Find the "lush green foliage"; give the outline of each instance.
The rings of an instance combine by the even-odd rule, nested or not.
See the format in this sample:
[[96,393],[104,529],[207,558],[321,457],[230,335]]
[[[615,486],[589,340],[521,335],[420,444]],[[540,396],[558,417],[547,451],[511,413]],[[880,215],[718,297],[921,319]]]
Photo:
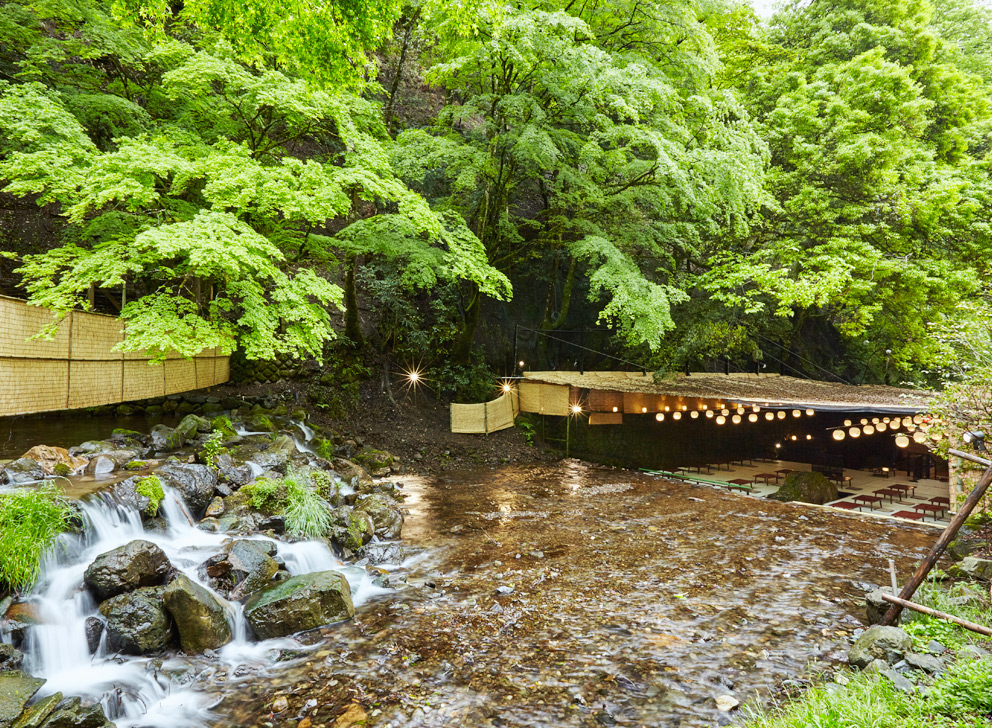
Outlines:
[[161,481],[156,475],[151,475],[138,480],[135,486],[135,491],[140,495],[149,499],[149,502],[144,510],[147,515],[154,517],[158,512],[164,497],[164,493]]
[[257,478],[240,489],[249,499],[253,507],[270,513],[281,513],[285,516],[286,529],[289,534],[301,538],[314,539],[326,535],[331,523],[330,506],[321,494],[328,493],[333,483],[321,474],[300,470],[290,467],[283,479]]
[[208,467],[213,468],[215,467],[216,460],[219,455],[227,453],[228,449],[222,444],[227,436],[223,431],[215,429],[209,435],[204,442],[202,448],[202,454],[204,462]]
[[72,511],[58,488],[53,485],[47,485],[37,489],[24,488],[0,494],[0,584],[11,589],[23,589],[32,586],[38,577],[41,559],[46,552],[53,547],[59,535],[69,530]]

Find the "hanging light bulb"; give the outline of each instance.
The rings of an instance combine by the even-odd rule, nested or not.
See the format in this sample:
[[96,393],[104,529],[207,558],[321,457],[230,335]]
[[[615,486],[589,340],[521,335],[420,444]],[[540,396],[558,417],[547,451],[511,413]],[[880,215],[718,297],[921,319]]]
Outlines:
[[863,433],[867,436],[873,435],[875,433],[875,429],[874,426],[870,425],[866,425],[863,429]]
[[882,420],[883,423],[889,424],[891,420],[892,419],[888,417],[884,417]]
[[913,434],[913,440],[918,443],[923,443],[926,439],[926,434],[924,431],[917,429]]
[[677,411],[672,414],[672,419],[677,421],[681,419],[682,415],[682,413],[678,411]]
[[727,418],[723,415],[719,415],[721,416],[716,417],[716,423],[719,425],[725,424]]
[[923,415],[919,414],[918,414],[913,417],[913,422],[917,424],[922,424],[924,420],[924,419]]
[[875,427],[876,431],[880,433],[884,432],[888,429],[888,425],[887,424],[883,422],[879,422]]
[[880,421],[881,420],[877,417],[875,417],[871,419],[872,424],[878,424]]
[[797,440],[797,436],[796,435],[792,435],[790,439],[793,441],[795,441]]
[[704,415],[708,418],[713,418],[714,416],[714,411],[712,410],[707,409]]
[[903,434],[899,434],[895,439],[895,443],[898,447],[903,448],[907,448],[910,442],[910,438]]
[[739,406],[737,409],[737,413],[738,415],[742,415],[744,414],[746,410],[743,406]]
[[735,414],[732,418],[732,423],[735,424],[740,424],[742,420],[741,416],[739,414]]
[[808,416],[812,416],[815,414],[815,410],[811,408],[807,408],[806,411],[806,415]]
[[780,419],[785,419],[787,413],[783,410],[779,410],[777,414],[777,418]]
[[897,430],[900,429],[902,422],[897,418],[892,420],[888,423],[888,427],[893,430]]
[[670,411],[670,407],[666,405],[664,408],[665,413]]
[[688,406],[686,405],[682,405],[682,409],[683,411],[687,411],[688,410]]
[[724,408],[721,412],[721,415],[725,417],[728,416],[729,416],[730,412],[729,409]]
[[643,413],[647,413],[647,407],[642,406],[641,411]]
[[755,406],[752,406],[752,412],[756,413],[760,411],[761,407],[757,405],[753,405]]
[[770,411],[766,411],[765,415],[765,419],[769,421],[771,421],[775,419],[775,417],[774,413]]
[[801,417],[801,411],[797,409],[796,409],[792,411],[792,413],[793,417],[797,418]]
[[914,422],[912,418],[908,416],[907,416],[902,419],[902,421],[903,425],[908,428],[914,424]]
[[665,417],[665,414],[659,411],[656,415],[656,421],[660,422],[664,421]]
[[845,431],[841,429],[838,429],[833,431],[832,435],[833,439],[837,441],[841,441],[845,439],[846,435]]
[[752,412],[752,413],[748,415],[748,421],[752,423],[754,423],[758,421],[758,415]]
[[613,405],[612,410],[614,413],[618,412],[618,407]]
[[699,416],[699,412],[695,410],[694,410],[690,412],[690,417],[693,419],[697,419]]
[[845,427],[849,427],[852,425],[852,421],[849,419],[845,419],[844,421],[844,425]]
[[858,438],[861,434],[861,430],[857,427],[851,427],[849,431],[849,435],[853,438]]
[[862,425],[866,425],[868,424],[868,420],[866,418],[862,418],[860,421],[861,426]]
[[812,436],[811,434],[807,434],[806,436],[806,440],[812,440]]

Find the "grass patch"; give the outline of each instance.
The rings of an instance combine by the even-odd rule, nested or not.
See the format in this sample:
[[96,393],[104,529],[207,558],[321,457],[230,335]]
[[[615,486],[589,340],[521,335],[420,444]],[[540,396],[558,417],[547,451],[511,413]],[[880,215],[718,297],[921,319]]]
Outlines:
[[287,533],[300,538],[315,539],[325,535],[331,525],[330,506],[321,494],[334,485],[330,477],[321,472],[309,472],[290,468],[283,479],[258,478],[244,486],[241,490],[248,498],[252,506],[265,512],[284,514]]
[[47,485],[38,489],[22,489],[9,493],[0,494],[0,582],[13,590],[30,588],[38,578],[41,558],[54,544],[59,535],[69,530],[72,512],[60,489],[53,485]]
[[162,502],[164,498],[164,493],[161,481],[156,475],[151,475],[146,477],[139,479],[135,485],[135,489],[138,494],[149,499],[149,503],[145,507],[144,511],[148,516],[153,517],[157,514]]
[[[960,581],[949,583],[930,579],[914,594],[914,601],[937,610],[945,612],[979,624],[992,624],[992,610],[987,591],[972,582]],[[968,644],[980,644],[986,641],[983,637],[950,622],[909,610],[904,610],[902,628],[914,638],[914,651],[925,651],[926,646],[932,639],[949,648],[956,648]]]

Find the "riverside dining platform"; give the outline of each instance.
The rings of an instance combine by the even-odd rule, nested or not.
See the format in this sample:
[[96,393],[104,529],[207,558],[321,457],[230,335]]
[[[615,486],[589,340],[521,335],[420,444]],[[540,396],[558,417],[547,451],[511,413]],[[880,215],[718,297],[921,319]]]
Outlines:
[[[874,470],[839,469],[839,473],[831,480],[839,486],[841,497],[825,505],[844,511],[896,518],[914,522],[947,523],[951,514],[947,483],[925,478],[912,483],[902,471],[891,470],[881,480]],[[810,471],[810,465],[806,463],[778,460],[757,460],[751,461],[712,463],[698,467],[682,467],[672,474],[675,478],[740,492],[745,495],[762,498],[775,493],[788,473],[795,471]],[[649,471],[663,476],[666,471]]]

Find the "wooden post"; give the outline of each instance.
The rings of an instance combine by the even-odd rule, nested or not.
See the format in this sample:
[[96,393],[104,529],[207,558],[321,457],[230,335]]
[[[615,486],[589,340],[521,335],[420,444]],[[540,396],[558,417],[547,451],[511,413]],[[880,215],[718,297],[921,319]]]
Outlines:
[[[975,507],[982,499],[992,481],[992,463],[982,458],[963,453],[969,460],[982,462],[988,467],[960,509],[901,592],[898,597],[904,601],[909,601],[917,590],[970,515]],[[902,610],[902,604],[893,603],[880,621],[880,625],[894,625]],[[952,450],[952,454],[962,456],[960,452]]]
[[988,636],[992,636],[992,629],[983,625],[978,624],[916,603],[886,594],[882,594],[880,598],[893,604],[949,621],[972,631]]

